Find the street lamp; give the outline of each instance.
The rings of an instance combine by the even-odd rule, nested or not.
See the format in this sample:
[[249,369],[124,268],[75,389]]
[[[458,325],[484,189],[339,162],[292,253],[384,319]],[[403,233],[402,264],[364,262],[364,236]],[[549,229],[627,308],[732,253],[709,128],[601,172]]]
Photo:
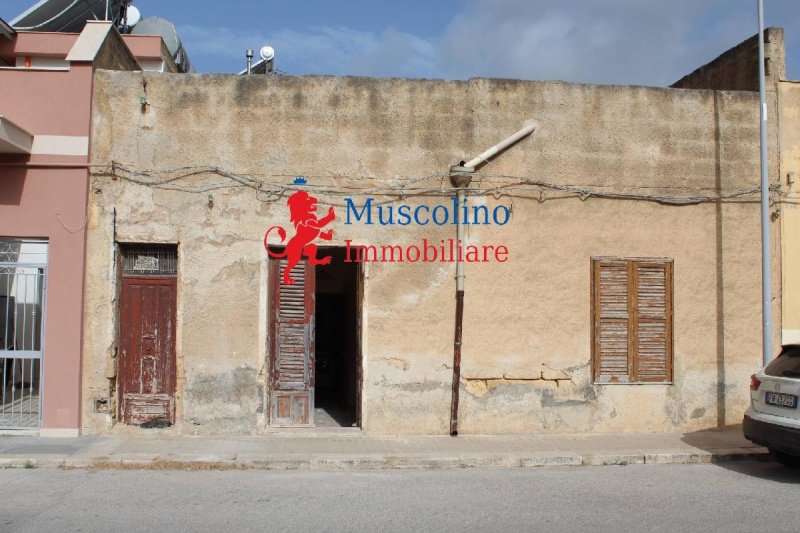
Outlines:
[[767,135],[767,115],[764,46],[764,11],[763,0],[758,0],[758,51],[759,73],[760,115],[760,153],[761,175],[761,218],[762,260],[762,335],[763,362],[765,366],[772,359],[772,334],[771,283],[771,247],[769,207],[769,193]]

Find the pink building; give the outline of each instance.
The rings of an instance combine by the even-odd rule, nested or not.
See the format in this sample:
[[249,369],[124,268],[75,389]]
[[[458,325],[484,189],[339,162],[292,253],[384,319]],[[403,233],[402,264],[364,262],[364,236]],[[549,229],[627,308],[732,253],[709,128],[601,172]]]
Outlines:
[[0,19],[0,430],[34,431],[43,436],[78,436],[80,424],[82,326],[85,249],[93,76],[95,69],[176,71],[175,63],[160,36],[121,35],[111,22],[87,22],[81,33],[16,32]]

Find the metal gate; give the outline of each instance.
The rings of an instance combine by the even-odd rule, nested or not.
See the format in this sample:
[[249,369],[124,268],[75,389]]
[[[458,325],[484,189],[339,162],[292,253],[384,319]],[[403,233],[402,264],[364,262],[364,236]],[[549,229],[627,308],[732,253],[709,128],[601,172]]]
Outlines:
[[39,429],[41,420],[41,384],[47,256],[47,241],[0,238],[0,402],[0,429]]

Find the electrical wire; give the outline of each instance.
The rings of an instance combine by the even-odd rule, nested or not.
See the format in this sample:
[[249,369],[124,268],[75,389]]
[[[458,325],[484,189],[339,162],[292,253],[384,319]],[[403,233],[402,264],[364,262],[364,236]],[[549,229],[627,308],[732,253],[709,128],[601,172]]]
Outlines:
[[[300,185],[275,183],[267,178],[285,179],[299,174],[269,174],[257,175],[236,173],[212,166],[188,166],[157,170],[141,170],[113,161],[107,165],[93,165],[92,176],[103,176],[157,189],[199,194],[225,189],[244,188],[254,190],[259,201],[269,203],[279,201],[291,192],[299,190],[312,191],[319,196],[334,197],[368,196],[382,198],[374,201],[375,205],[388,204],[414,197],[451,197],[454,190],[446,184],[447,173],[436,173],[420,176],[398,176],[382,179],[372,176],[350,176],[341,174],[313,175],[298,173],[304,176],[328,180],[342,180],[348,183],[317,185],[304,184]],[[496,174],[474,173],[475,185],[468,190],[470,196],[491,196],[497,199],[505,197],[535,200],[541,203],[548,200],[578,198],[584,201],[590,198],[597,198],[653,202],[665,205],[682,206],[721,202],[749,203],[758,201],[759,187],[727,191],[711,188],[693,188],[682,186],[612,186],[607,184],[587,185],[567,185],[530,177]],[[772,203],[800,203],[800,199],[788,198],[778,185],[772,185]],[[205,177],[207,182],[194,185],[181,183]],[[348,204],[327,202],[331,205],[343,207]],[[208,178],[225,178],[208,182]],[[677,195],[676,191],[688,191]]]

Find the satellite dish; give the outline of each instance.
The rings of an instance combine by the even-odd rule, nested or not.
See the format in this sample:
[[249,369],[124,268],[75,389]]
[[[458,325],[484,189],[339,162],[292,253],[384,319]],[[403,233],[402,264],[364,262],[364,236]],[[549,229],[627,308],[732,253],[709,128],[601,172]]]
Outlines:
[[270,46],[265,46],[260,49],[260,57],[265,61],[269,61],[273,59],[275,55],[275,53],[274,49]]
[[129,5],[126,12],[127,22],[127,26],[133,28],[141,19],[141,14],[139,10],[134,5]]

